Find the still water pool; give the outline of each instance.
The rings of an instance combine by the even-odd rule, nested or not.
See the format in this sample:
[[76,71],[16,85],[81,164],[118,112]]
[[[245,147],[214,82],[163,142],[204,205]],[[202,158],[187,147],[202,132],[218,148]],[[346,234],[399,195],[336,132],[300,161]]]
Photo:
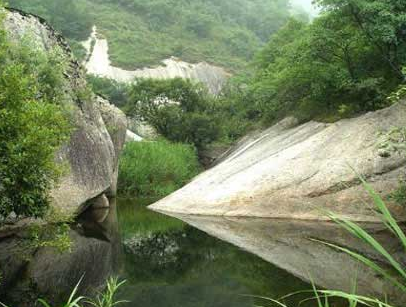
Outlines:
[[[262,259],[231,244],[220,240],[177,219],[150,211],[145,207],[154,200],[119,200],[117,205],[120,231],[123,244],[123,252],[121,270],[121,277],[128,281],[120,294],[121,299],[129,300],[127,307],[251,307],[255,305],[270,306],[269,302],[252,296],[263,296],[278,298],[293,292],[311,289],[311,285]],[[294,305],[303,299],[303,294],[286,300]]]

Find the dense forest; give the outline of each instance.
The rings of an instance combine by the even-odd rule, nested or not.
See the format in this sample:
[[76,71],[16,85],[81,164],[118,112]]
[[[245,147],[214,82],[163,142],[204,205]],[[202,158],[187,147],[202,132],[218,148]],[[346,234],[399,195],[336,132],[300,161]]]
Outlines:
[[238,69],[245,66],[247,62],[262,45],[267,42],[271,34],[278,30],[286,21],[290,14],[290,3],[285,0],[197,0],[193,1],[181,0],[154,0],[150,1],[136,0],[57,0],[10,0],[9,5],[42,16],[69,38],[76,50],[81,49],[77,41],[85,40],[89,35],[93,24],[97,25],[98,29],[109,40],[111,61],[117,66],[129,69],[158,63],[167,57],[176,56],[191,62],[206,61],[224,66],[230,69]]

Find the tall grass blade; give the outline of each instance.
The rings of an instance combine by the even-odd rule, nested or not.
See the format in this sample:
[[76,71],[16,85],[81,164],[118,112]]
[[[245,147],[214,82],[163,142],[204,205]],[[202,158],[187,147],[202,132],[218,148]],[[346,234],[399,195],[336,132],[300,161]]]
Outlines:
[[382,268],[374,262],[366,257],[350,250],[339,246],[322,241],[315,239],[310,239],[313,241],[321,243],[325,245],[346,253],[355,259],[360,261],[383,276],[389,281],[399,288],[403,291],[406,292],[406,286],[401,283],[388,272]]
[[372,198],[376,206],[382,214],[385,223],[396,235],[400,240],[404,248],[406,248],[406,236],[399,226],[399,225],[393,217],[385,203],[378,193],[377,194],[371,185],[366,182],[365,178],[356,172],[354,168],[352,168],[354,172],[358,175],[364,187]]

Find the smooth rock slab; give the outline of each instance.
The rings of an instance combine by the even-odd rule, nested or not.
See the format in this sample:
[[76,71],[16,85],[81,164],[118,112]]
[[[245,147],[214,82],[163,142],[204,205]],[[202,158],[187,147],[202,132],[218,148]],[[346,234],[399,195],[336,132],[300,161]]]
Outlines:
[[[353,220],[370,221],[377,221],[370,198],[351,167],[368,179],[377,192],[386,195],[398,186],[400,177],[405,175],[405,155],[392,153],[390,157],[383,157],[379,154],[378,133],[387,131],[394,127],[406,127],[406,104],[402,102],[383,110],[369,113],[357,118],[342,120],[333,124],[311,122],[292,128],[284,122],[280,123],[257,135],[248,137],[229,153],[218,165],[198,176],[188,185],[150,207],[155,210],[185,214],[223,216],[244,216],[320,220],[327,219],[323,210],[330,210]],[[404,210],[398,206],[392,206],[394,212],[404,217]]]

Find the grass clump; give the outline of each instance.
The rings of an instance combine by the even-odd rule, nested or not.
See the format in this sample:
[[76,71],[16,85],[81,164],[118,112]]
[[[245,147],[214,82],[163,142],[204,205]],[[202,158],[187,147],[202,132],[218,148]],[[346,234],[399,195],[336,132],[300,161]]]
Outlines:
[[[70,295],[69,299],[60,307],[82,307],[86,306],[101,307],[112,307],[127,302],[125,301],[119,301],[115,300],[115,296],[120,287],[124,285],[126,281],[120,281],[115,277],[110,277],[107,281],[105,290],[97,295],[96,299],[92,299],[82,296],[77,296],[82,278],[79,282],[75,287]],[[52,307],[52,305],[43,298],[37,300],[39,304],[44,307]],[[8,306],[0,302],[0,306],[4,307],[8,307]]]
[[184,185],[193,177],[198,174],[200,169],[195,149],[190,145],[170,143],[170,142],[163,140],[155,142],[134,142],[127,144],[122,154],[119,169],[119,176],[118,185],[119,193],[123,196],[156,196],[161,197],[169,194]]

